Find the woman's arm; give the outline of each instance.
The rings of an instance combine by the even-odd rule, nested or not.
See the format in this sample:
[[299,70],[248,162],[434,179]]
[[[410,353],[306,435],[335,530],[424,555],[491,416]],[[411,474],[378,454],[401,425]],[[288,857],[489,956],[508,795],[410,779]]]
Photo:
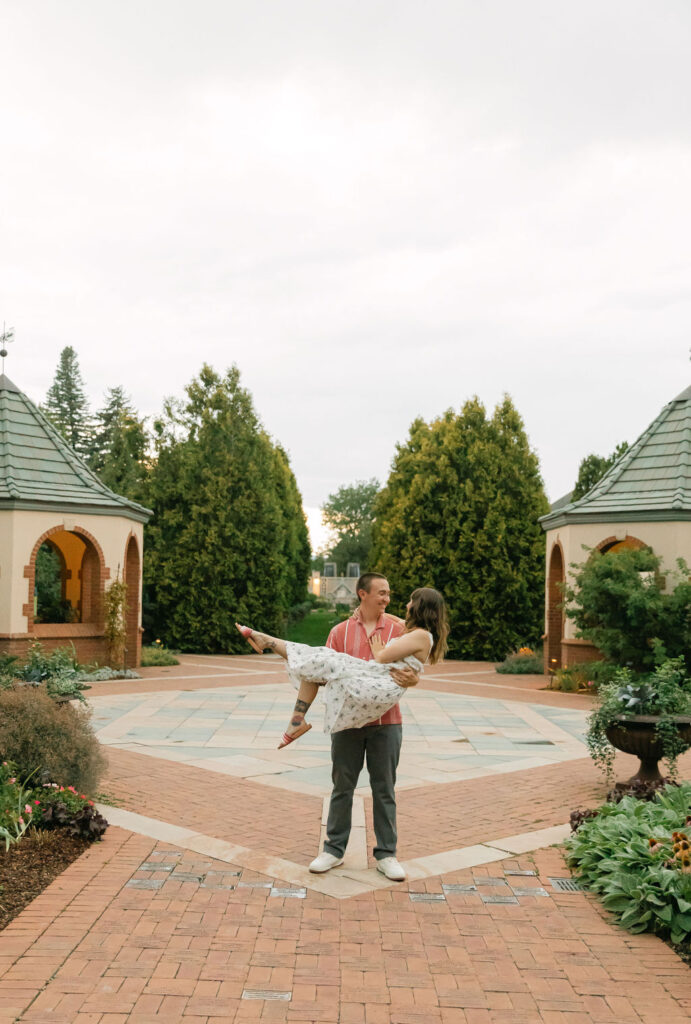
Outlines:
[[429,647],[429,638],[424,630],[416,629],[395,639],[385,646],[378,635],[373,635],[370,639],[370,646],[373,653],[374,660],[379,663],[386,664],[401,660],[410,655],[424,655],[420,660],[424,661]]

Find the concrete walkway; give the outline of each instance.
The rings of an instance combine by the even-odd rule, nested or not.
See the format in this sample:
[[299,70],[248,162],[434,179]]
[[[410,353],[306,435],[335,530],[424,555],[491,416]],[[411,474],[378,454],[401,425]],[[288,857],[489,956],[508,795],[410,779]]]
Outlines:
[[[281,663],[271,657],[183,657],[180,667],[145,670],[145,680],[96,684],[90,693],[95,725],[108,751],[110,770],[106,788],[118,805],[104,809],[112,824],[103,842],[90,849],[0,935],[0,1021],[111,1022],[341,1021],[356,1024],[459,1022],[466,1024],[678,1024],[691,1016],[691,974],[666,944],[651,936],[632,936],[611,925],[595,900],[580,891],[561,891],[568,873],[555,843],[565,835],[570,809],[601,803],[605,788],[587,756],[582,739],[588,698],[545,691],[542,677],[498,677],[488,665],[449,662],[437,667],[407,696],[399,794],[399,856],[408,869],[408,882],[391,884],[373,869],[370,799],[364,777],[357,792],[352,841],[343,867],[318,877],[305,869],[319,848],[329,790],[328,744],[314,710],[312,732],[285,752],[274,749],[293,701]],[[622,756],[621,776],[636,763]],[[681,774],[691,776],[691,757],[686,757]]]

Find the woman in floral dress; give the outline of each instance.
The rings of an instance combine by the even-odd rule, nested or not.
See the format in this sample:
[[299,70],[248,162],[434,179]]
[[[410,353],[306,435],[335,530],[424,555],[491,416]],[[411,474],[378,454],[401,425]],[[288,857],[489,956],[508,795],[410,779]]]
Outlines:
[[304,718],[320,687],[325,687],[325,732],[331,733],[366,725],[382,715],[400,700],[406,688],[394,683],[389,670],[409,665],[420,673],[425,662],[435,663],[442,659],[447,649],[448,623],[445,603],[441,594],[433,588],[425,587],[414,590],[407,605],[404,634],[384,645],[378,635],[370,638],[373,660],[365,661],[326,647],[315,647],[287,641],[235,624],[258,654],[267,648],[287,660],[289,677],[298,689],[298,698],[294,714],[279,746],[283,747],[308,731],[311,727]]

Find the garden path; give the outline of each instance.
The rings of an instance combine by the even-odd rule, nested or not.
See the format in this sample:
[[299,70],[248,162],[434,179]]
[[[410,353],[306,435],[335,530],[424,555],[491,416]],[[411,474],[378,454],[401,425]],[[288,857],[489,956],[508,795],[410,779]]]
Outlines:
[[[271,748],[292,701],[279,663],[268,657],[209,658],[185,655],[179,667],[146,670],[144,681],[98,684],[92,691],[96,720],[111,763],[107,789],[117,801],[105,839],[77,861],[0,935],[0,1024],[20,1021],[94,1024],[279,1021],[383,1024],[677,1024],[690,1018],[691,982],[688,969],[669,948],[652,936],[632,936],[612,926],[597,904],[582,891],[560,892],[550,880],[569,876],[559,851],[549,845],[562,837],[570,809],[600,803],[604,788],[581,744],[587,698],[544,691],[541,677],[498,677],[488,665],[445,662],[407,700],[399,808],[400,856],[409,869],[409,881],[394,885],[375,872],[367,854],[372,844],[370,802],[363,786],[346,864],[324,876],[311,876],[304,867],[317,851],[328,788],[328,750],[316,714],[309,740],[279,753]],[[691,776],[691,755],[682,760],[682,775]],[[622,755],[622,774],[634,764]]]

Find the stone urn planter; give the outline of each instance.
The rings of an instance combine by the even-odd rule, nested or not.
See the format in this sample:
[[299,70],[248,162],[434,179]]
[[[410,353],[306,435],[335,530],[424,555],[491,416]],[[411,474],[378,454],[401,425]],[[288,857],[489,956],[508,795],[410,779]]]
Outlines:
[[[638,782],[658,782],[663,778],[659,771],[658,763],[664,756],[663,745],[655,730],[659,717],[654,715],[619,716],[605,731],[608,741],[618,750],[638,757],[640,761],[639,771],[626,782],[617,784],[617,789],[624,789]],[[691,747],[691,716],[676,716],[674,721],[683,742]]]

